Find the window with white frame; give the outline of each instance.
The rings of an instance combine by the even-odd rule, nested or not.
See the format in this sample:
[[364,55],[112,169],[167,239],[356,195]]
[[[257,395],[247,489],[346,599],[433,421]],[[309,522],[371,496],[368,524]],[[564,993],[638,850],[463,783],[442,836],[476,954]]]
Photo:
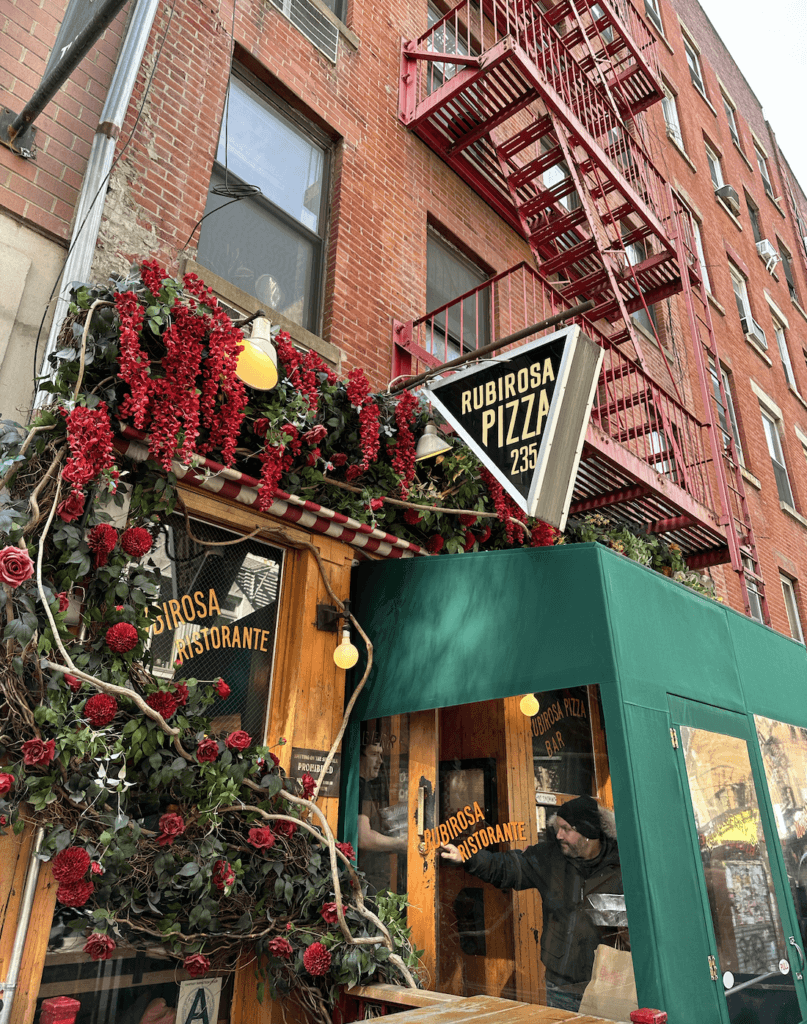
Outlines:
[[[571,180],[571,173],[568,165],[563,159],[559,161],[547,169],[542,176],[543,185],[547,188],[553,188],[557,186],[562,186],[560,191],[565,193],[558,200],[565,209],[570,212],[581,207],[581,200]],[[554,147],[545,138],[542,142],[542,149],[545,154]]]
[[796,289],[792,266],[792,258],[790,252],[777,235],[777,241],[782,264],[783,273],[787,282],[790,298],[794,303],[798,303],[798,293]]
[[760,325],[754,320],[751,310],[745,279],[741,272],[729,263],[729,269],[737,308],[743,333],[746,337],[750,337],[763,348],[767,349],[767,340],[764,332]]
[[720,367],[720,381],[723,385],[723,392],[725,396],[725,405],[721,396],[715,361],[710,354],[709,359],[709,369],[712,385],[712,389],[719,422],[723,436],[723,444],[726,449],[730,447],[730,440],[734,441],[738,462],[741,466],[745,464],[739,429],[734,404],[729,374],[723,366]]
[[[198,262],[277,312],[315,334],[318,328],[324,241],[327,223],[328,140],[315,127],[285,105],[260,82],[234,76],[231,81],[198,247]],[[213,191],[215,187],[255,185],[260,191],[236,202]]]
[[721,92],[725,112],[732,140],[737,147],[741,149],[740,137],[736,120],[735,110],[734,106],[724,93]]
[[755,577],[753,560],[750,556],[742,555],[742,563],[744,568],[751,616],[757,621],[764,624],[764,619],[758,581]]
[[700,268],[704,285],[707,291],[711,292],[711,287],[703,246],[699,220],[692,214],[691,219],[693,230],[693,235]]
[[804,645],[804,636],[800,620],[800,616],[794,582],[791,578],[780,572],[780,579],[787,616],[790,630],[791,637]]
[[705,89],[699,53],[693,41],[684,35],[683,40],[686,58],[692,83],[701,94],[705,96]]
[[665,83],[662,82],[663,92],[662,103],[662,107],[666,128],[667,136],[683,149],[683,141],[675,96]]
[[765,191],[770,198],[774,199],[774,193],[769,174],[767,163],[767,158],[758,143],[754,142],[754,150],[757,162],[763,182]]
[[771,411],[761,406],[761,413],[764,431],[776,481],[779,500],[793,509],[794,501],[781,443],[780,433],[781,421],[774,417]]
[[660,11],[659,0],[644,0],[645,14],[657,30],[663,35],[664,31]]
[[708,144],[705,144],[705,150],[711,178],[713,185],[715,191],[723,186],[724,182],[720,157],[717,154]]
[[[648,305],[646,309],[643,305],[632,312],[631,320],[655,338],[657,328],[655,309],[653,305]],[[645,261],[648,256],[647,246],[641,241],[624,244],[629,266],[634,267]],[[626,224],[621,224],[623,237],[630,231],[630,227]]]
[[788,349],[785,328],[783,324],[773,315],[773,326],[782,363],[785,376],[788,384],[795,390],[797,390],[797,386]]

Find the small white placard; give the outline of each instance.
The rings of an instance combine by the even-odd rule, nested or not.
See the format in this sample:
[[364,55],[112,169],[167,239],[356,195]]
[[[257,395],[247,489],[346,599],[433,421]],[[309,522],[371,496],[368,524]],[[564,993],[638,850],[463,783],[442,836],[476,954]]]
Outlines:
[[536,791],[535,796],[536,803],[554,805],[558,805],[558,797],[556,794]]
[[194,979],[181,982],[176,1015],[176,1024],[216,1024],[218,1018],[222,979],[218,978]]

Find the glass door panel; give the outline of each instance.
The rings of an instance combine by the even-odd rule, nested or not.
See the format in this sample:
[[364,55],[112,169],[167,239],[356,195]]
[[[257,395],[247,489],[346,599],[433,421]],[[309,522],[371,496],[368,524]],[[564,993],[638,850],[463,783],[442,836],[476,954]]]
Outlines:
[[729,1019],[734,1024],[798,1024],[802,1019],[789,958],[789,946],[780,919],[747,744],[740,738],[681,725],[680,729],[687,777],[716,944],[718,979],[723,985]]
[[807,941],[807,729],[760,717],[754,717],[779,840],[798,922],[802,951]]

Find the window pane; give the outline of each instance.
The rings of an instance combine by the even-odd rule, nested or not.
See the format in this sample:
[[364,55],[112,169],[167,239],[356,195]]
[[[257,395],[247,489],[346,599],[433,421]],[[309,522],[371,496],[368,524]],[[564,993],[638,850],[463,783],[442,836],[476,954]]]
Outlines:
[[359,818],[358,868],[365,873],[371,894],[388,891],[403,895],[407,890],[408,792],[409,768],[409,715],[397,715],[363,723],[360,744],[359,796],[358,812]]
[[[467,298],[463,303],[451,305],[447,311],[437,316],[429,326],[430,349],[440,358],[453,358],[462,350],[476,349],[490,342],[489,288]],[[427,308],[431,311],[456,299],[461,295],[486,281],[486,275],[457,252],[430,232],[427,239]]]
[[777,427],[776,422],[763,411],[762,419],[777,486],[778,493],[780,500],[793,507],[794,503]]
[[788,351],[786,337],[784,328],[774,320],[774,329],[786,379],[789,385],[795,389],[796,383]]
[[791,636],[795,639],[802,643],[804,642],[803,634],[793,581],[781,574],[780,577]]

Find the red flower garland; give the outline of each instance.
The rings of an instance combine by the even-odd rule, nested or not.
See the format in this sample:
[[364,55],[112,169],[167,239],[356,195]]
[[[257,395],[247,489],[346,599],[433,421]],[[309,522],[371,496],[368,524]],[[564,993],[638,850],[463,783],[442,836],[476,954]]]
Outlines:
[[141,348],[139,339],[144,316],[144,312],[134,292],[130,291],[123,293],[116,293],[114,300],[120,321],[119,334],[119,376],[130,387],[130,393],[123,399],[119,411],[122,418],[130,418],[137,429],[143,430],[149,421],[151,394],[151,380],[149,374],[149,359]]
[[113,467],[113,435],[106,403],[102,402],[93,410],[82,406],[75,407],[66,417],[67,439],[70,451],[70,456],[63,470],[62,477],[77,489],[83,488],[105,470]]
[[414,421],[414,414],[419,406],[417,398],[410,391],[405,391],[395,407],[395,418],[397,430],[397,442],[392,461],[393,470],[401,477],[400,492],[402,499],[406,500],[416,469],[414,436],[411,426]]
[[369,468],[370,463],[376,459],[380,446],[379,421],[379,409],[376,403],[368,400],[363,406],[359,414],[360,434],[360,445],[362,453],[362,461],[359,468],[362,473]]

